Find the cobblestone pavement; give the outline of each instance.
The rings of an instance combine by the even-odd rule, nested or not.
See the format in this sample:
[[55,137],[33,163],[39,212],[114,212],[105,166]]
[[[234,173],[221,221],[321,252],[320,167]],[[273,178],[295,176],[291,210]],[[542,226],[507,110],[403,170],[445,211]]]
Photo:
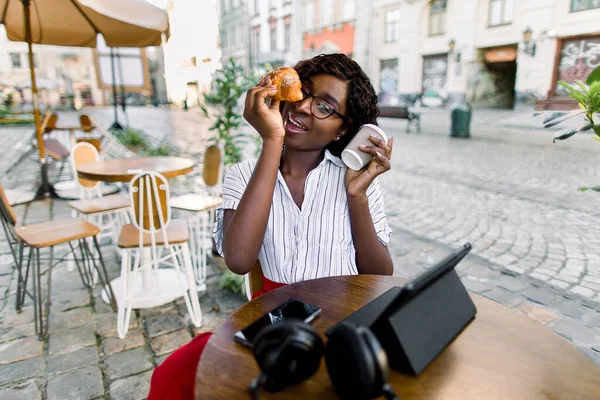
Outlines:
[[[395,140],[393,170],[382,177],[389,222],[394,232],[390,246],[397,276],[414,277],[467,240],[474,244],[473,252],[456,268],[469,291],[488,297],[536,320],[569,340],[600,365],[600,235],[597,228],[600,217],[593,205],[597,194],[577,192],[578,186],[598,184],[598,172],[594,165],[598,145],[587,136],[574,137],[563,143],[551,145],[552,133],[531,129],[521,114],[476,112],[472,127],[473,137],[467,141],[447,138],[448,122],[445,112],[431,112],[423,122],[423,134],[405,134],[405,121],[382,120],[381,125]],[[39,343],[33,335],[33,313],[30,300],[20,315],[14,312],[15,275],[6,241],[0,241],[0,399],[65,399],[97,398],[114,399],[144,398],[152,371],[171,352],[200,331],[215,329],[244,299],[216,288],[219,270],[213,267],[207,291],[200,295],[204,326],[198,332],[190,327],[183,305],[176,302],[160,308],[137,312],[125,340],[116,339],[116,317],[98,297],[98,291],[85,291],[75,272],[68,272],[61,264],[53,273],[49,340]],[[132,126],[145,129],[157,142],[164,139],[176,144],[183,153],[199,161],[209,136],[207,123],[196,110],[184,111],[147,108],[131,108],[129,115]],[[63,200],[16,206],[17,218],[28,223],[67,216],[71,213]],[[103,246],[111,277],[118,276],[119,268],[112,246]],[[109,125],[113,121],[110,109],[95,109],[91,112],[102,124]],[[7,129],[0,132],[0,147],[7,149],[17,143],[7,139]],[[21,179],[15,187],[22,187],[36,175],[36,165],[26,162],[32,173],[27,179]],[[3,156],[0,164],[3,172],[12,165]],[[17,160],[24,150],[5,153]],[[61,122],[67,123],[75,115],[61,115]],[[192,186],[196,177],[181,181]]]
[[[85,399],[141,399],[147,396],[152,371],[173,351],[201,332],[214,331],[231,312],[245,302],[245,298],[218,287],[219,269],[214,264],[210,266],[206,292],[200,293],[200,302],[203,315],[203,326],[196,330],[189,322],[185,305],[180,300],[160,307],[134,312],[128,334],[124,340],[118,339],[116,332],[117,316],[100,298],[99,286],[94,290],[84,288],[76,271],[68,272],[63,262],[52,271],[51,307],[48,339],[41,343],[34,335],[33,310],[32,301],[27,299],[21,314],[14,311],[16,284],[16,276],[7,242],[2,239],[0,247],[0,399],[46,399],[50,400]],[[71,212],[64,200],[36,202],[15,207],[18,220],[26,224],[68,217]],[[120,267],[114,247],[109,244],[101,247],[111,279],[119,275]],[[55,258],[67,252],[64,246],[56,248]]]
[[[597,194],[577,191],[578,187],[598,185],[597,148],[589,136],[574,137],[568,145],[552,144],[552,133],[536,130],[510,131],[504,136],[502,127],[488,129],[475,125],[473,137],[467,140],[449,138],[443,130],[430,123],[431,129],[422,134],[408,134],[401,131],[404,122],[381,120],[381,126],[395,138],[392,172],[382,177],[389,223],[397,234],[392,238],[391,247],[397,274],[411,276],[440,258],[446,252],[469,240],[473,244],[472,261],[461,263],[460,269],[465,283],[469,289],[526,313],[533,307],[535,313],[544,311],[550,328],[572,341],[600,364],[600,216],[594,207]],[[422,243],[421,250],[415,249],[412,244]]]

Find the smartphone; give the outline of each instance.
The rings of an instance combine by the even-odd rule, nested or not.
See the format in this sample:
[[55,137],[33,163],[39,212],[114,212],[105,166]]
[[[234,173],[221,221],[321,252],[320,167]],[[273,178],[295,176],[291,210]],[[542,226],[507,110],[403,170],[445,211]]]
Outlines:
[[294,319],[303,321],[310,324],[321,312],[321,308],[311,304],[294,299],[289,300],[270,311],[248,326],[239,331],[234,334],[234,340],[248,347],[252,347],[252,344],[260,331],[266,327],[279,321]]

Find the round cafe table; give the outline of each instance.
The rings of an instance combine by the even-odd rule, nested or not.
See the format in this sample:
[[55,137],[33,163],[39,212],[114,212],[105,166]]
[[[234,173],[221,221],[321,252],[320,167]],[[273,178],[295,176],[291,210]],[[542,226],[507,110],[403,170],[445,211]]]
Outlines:
[[177,157],[158,156],[156,157],[144,157],[125,159],[115,159],[98,161],[82,165],[77,168],[78,176],[82,178],[95,181],[112,182],[128,182],[137,174],[144,171],[152,171],[159,172],[167,178],[170,178],[186,174],[192,171],[194,164],[193,160]]
[[[570,343],[531,318],[478,295],[470,294],[477,308],[477,316],[450,345],[418,376],[403,375],[391,369],[390,382],[401,400],[416,399],[515,399],[600,399],[600,368]],[[211,337],[201,357],[197,370],[195,389],[195,399],[250,399],[248,388],[251,381],[260,373],[251,351],[233,340],[234,333],[291,297],[322,307],[322,313],[312,324],[325,340],[324,331],[394,286],[400,286],[407,282],[403,278],[365,275],[317,279],[286,286],[261,296],[236,310]],[[314,376],[302,383],[274,394],[261,390],[261,399],[335,399],[340,397],[335,394],[322,359],[320,368]]]
[[[129,182],[136,175],[145,171],[152,171],[159,172],[167,178],[171,178],[191,172],[194,166],[193,160],[177,157],[156,156],[158,157],[144,157],[125,159],[102,160],[82,165],[77,168],[78,176],[87,180],[110,182]],[[158,287],[152,287],[152,272],[150,266],[151,248],[143,248],[142,253],[142,273],[137,275],[135,286],[136,295],[133,304],[134,309],[154,307],[174,301],[182,295],[176,270],[171,269],[159,269],[155,272],[159,275],[156,280]],[[120,276],[110,282],[118,304],[123,296],[123,284]],[[108,297],[103,289],[102,295],[103,301],[108,302]]]

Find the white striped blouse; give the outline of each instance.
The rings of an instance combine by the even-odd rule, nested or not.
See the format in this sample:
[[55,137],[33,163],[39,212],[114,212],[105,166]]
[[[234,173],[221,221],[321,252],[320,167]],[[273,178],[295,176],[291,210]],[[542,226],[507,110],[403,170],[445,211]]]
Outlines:
[[[324,160],[308,174],[305,184],[303,203],[301,209],[296,205],[281,173],[278,172],[269,218],[263,242],[258,257],[265,277],[272,281],[286,284],[323,277],[343,275],[357,275],[358,271],[355,259],[355,248],[353,243],[348,205],[344,181],[346,167],[340,158],[334,156],[326,149]],[[226,176],[223,185],[223,205],[217,210],[214,237],[217,249],[223,256],[222,243],[223,209],[236,209],[254,170],[256,159],[233,166]],[[367,191],[370,212],[379,240],[387,246],[391,232],[386,219],[384,204],[379,182],[376,178]]]

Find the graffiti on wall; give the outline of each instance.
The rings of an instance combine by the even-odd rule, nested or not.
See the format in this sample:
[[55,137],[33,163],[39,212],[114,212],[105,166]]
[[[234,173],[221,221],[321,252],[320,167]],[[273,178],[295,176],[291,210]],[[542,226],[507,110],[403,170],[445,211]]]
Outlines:
[[[560,61],[558,67],[557,80],[562,80],[570,84],[574,84],[578,80],[585,81],[586,77],[592,70],[600,65],[600,36],[588,38],[568,40],[563,40],[560,56]],[[555,93],[558,95],[563,94],[567,94],[567,90],[556,82]]]
[[446,85],[448,61],[448,57],[445,53],[444,55],[430,56],[423,57],[423,78],[422,85],[423,103],[436,99],[442,102],[446,100]]
[[380,75],[379,84],[380,88],[379,100],[381,104],[388,105],[395,105],[398,101],[398,58],[394,58],[390,59],[381,60]]

